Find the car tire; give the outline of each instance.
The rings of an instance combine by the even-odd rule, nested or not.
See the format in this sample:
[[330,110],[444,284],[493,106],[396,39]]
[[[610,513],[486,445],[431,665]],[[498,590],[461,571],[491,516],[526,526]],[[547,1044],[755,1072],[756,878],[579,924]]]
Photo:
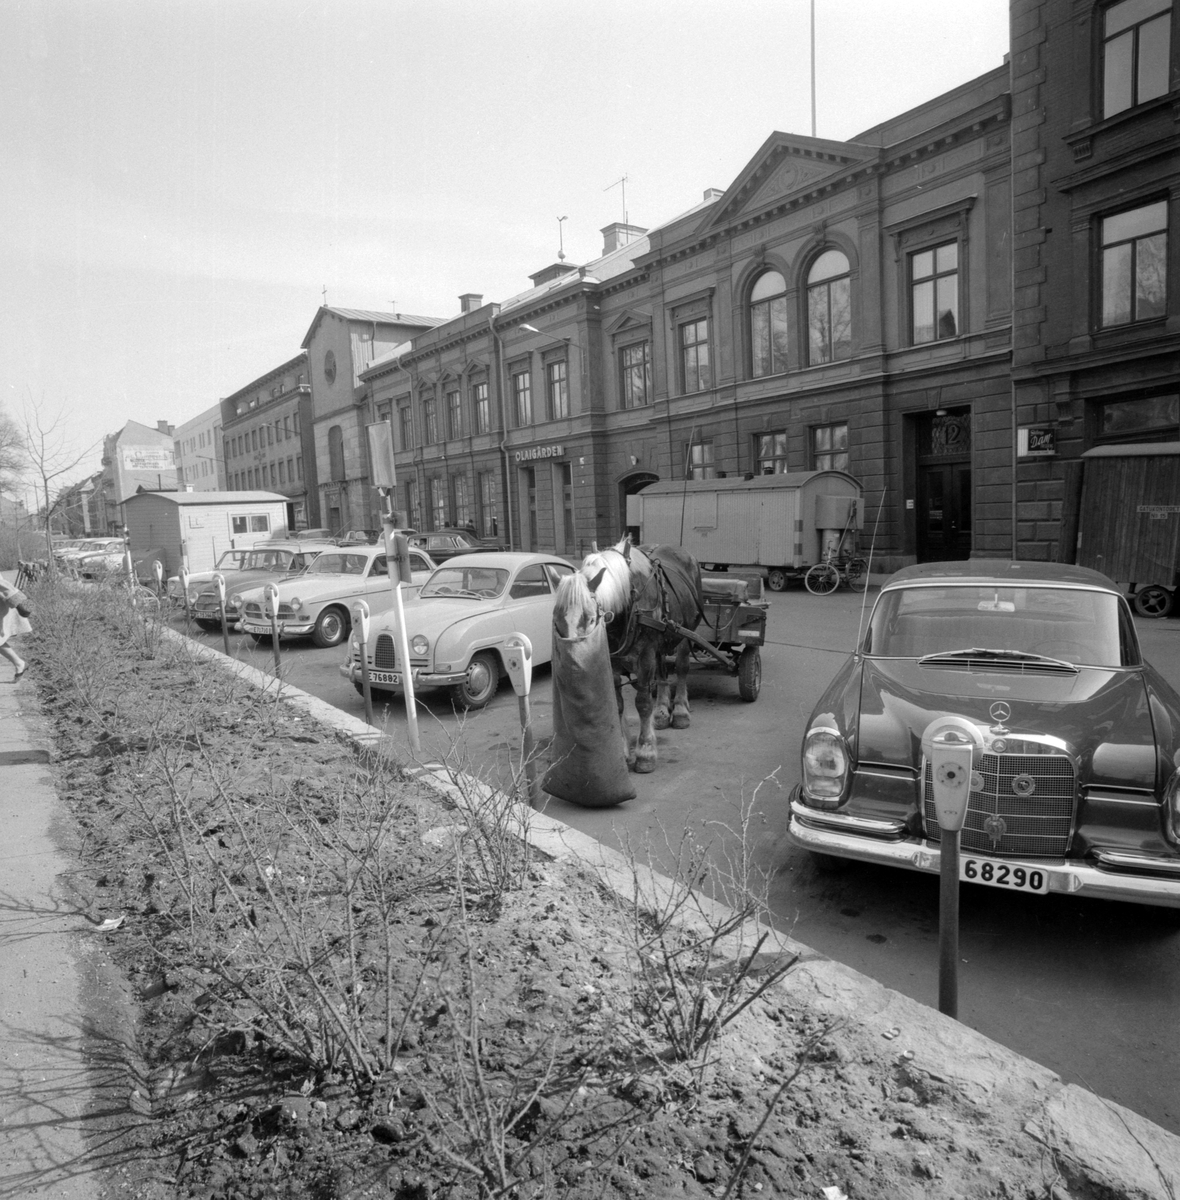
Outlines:
[[835,591],[839,584],[840,575],[836,567],[829,563],[821,563],[810,567],[804,578],[804,583],[807,590],[814,595],[827,595]]
[[260,634],[250,633],[249,636],[255,645],[270,645],[272,641],[272,634]]
[[220,621],[215,622],[194,618],[194,622],[198,627],[207,632],[221,632],[221,625]]
[[788,575],[785,568],[773,568],[769,570],[767,578],[767,585],[770,591],[780,592],[786,589],[788,581]]
[[1161,585],[1155,584],[1149,584],[1139,589],[1135,594],[1133,600],[1135,610],[1138,615],[1149,618],[1162,618],[1168,616],[1172,609],[1174,600],[1173,593]]
[[748,702],[755,702],[760,694],[761,674],[760,647],[755,646],[747,646],[741,652],[738,663],[738,685],[739,695],[742,700]]
[[347,638],[350,626],[348,615],[340,608],[332,606],[320,613],[312,633],[312,640],[317,647],[326,648],[337,646]]
[[489,703],[498,689],[500,678],[500,669],[499,660],[495,653],[486,650],[475,653],[470,661],[464,680],[451,689],[456,706],[470,710],[483,708]]

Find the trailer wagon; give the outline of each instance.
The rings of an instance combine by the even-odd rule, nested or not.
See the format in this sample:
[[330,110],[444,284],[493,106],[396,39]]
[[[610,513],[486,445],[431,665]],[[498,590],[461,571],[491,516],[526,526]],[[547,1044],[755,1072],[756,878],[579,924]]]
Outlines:
[[660,481],[627,498],[627,525],[638,526],[643,543],[680,545],[708,569],[757,568],[771,590],[780,591],[792,580],[802,580],[808,569],[830,553],[850,552],[861,525],[863,499],[860,481],[840,470],[701,480]]

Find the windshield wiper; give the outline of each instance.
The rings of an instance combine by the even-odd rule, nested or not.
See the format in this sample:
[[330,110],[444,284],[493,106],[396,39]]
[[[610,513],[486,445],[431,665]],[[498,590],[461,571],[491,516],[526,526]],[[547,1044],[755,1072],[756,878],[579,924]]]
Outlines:
[[955,650],[941,651],[926,655],[918,660],[918,665],[922,665],[931,660],[950,658],[975,658],[994,659],[1018,662],[1037,662],[1048,663],[1076,670],[1078,665],[1061,659],[1035,653],[1005,649],[974,647]]

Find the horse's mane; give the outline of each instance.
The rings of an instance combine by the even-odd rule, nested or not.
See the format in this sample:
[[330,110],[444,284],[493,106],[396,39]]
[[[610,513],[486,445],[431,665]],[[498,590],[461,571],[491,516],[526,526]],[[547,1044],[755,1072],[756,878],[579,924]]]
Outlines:
[[595,595],[591,592],[586,577],[578,571],[563,576],[558,585],[554,602],[554,620],[556,625],[559,620],[564,623],[566,637],[579,636],[598,619],[598,605]]
[[[580,573],[586,580],[591,580],[602,570],[603,575],[594,592],[601,609],[617,614],[625,612],[629,609],[631,601],[631,568],[620,550],[612,547],[606,550],[592,552],[585,557]],[[639,553],[633,549],[632,555]]]

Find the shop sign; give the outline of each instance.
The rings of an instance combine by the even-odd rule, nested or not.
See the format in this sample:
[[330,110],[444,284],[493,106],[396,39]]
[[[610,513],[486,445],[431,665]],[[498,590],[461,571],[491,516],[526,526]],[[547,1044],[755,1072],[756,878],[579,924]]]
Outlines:
[[1055,438],[1056,430],[1050,427],[1020,427],[1018,431],[1018,457],[1051,456],[1056,454]]
[[563,446],[559,444],[534,447],[514,452],[517,464],[544,459],[560,458],[564,456],[565,451]]
[[1150,520],[1165,520],[1169,515],[1180,514],[1180,505],[1138,505],[1137,510],[1138,514],[1147,515]]

